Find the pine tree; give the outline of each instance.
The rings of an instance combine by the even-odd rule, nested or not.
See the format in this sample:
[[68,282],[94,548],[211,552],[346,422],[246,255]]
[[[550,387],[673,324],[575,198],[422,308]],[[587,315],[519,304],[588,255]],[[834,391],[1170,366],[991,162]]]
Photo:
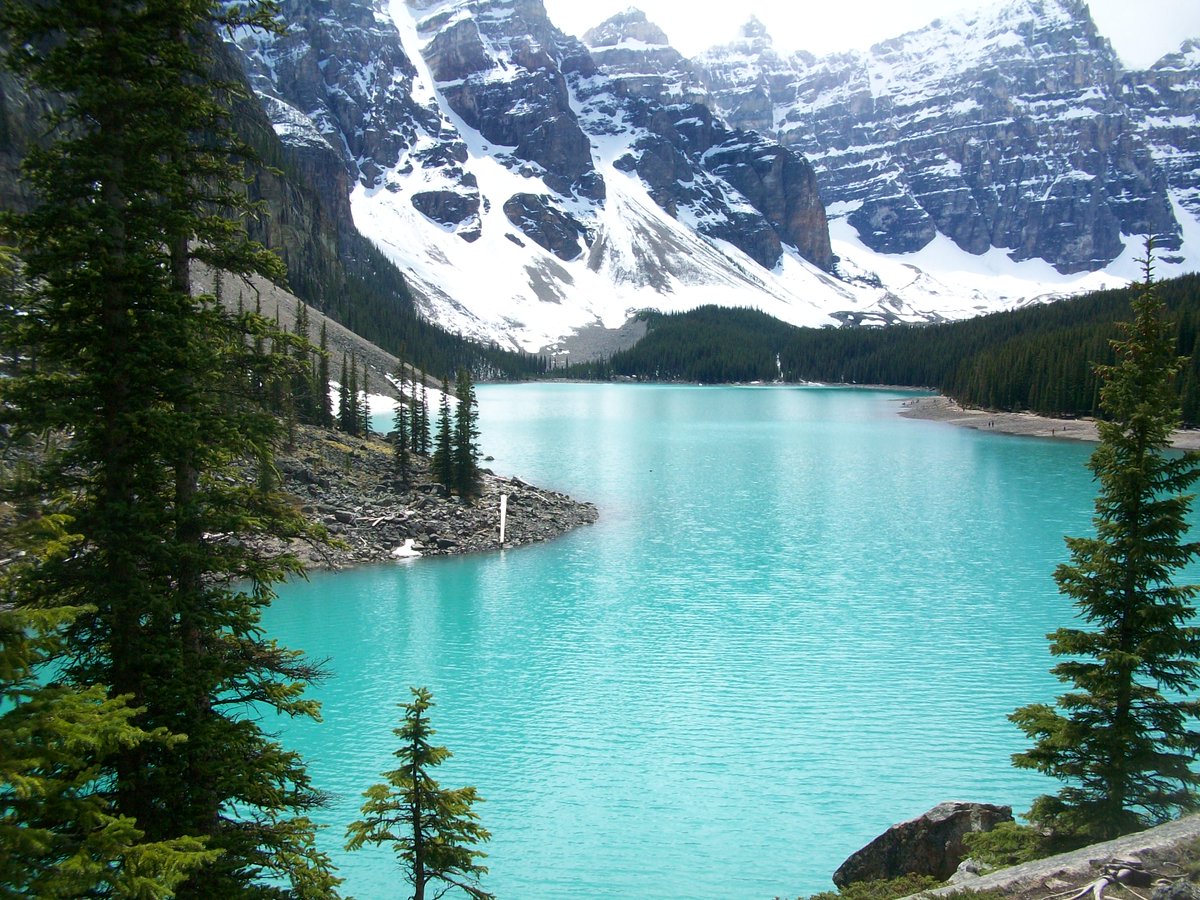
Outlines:
[[371,417],[370,412],[370,390],[368,369],[364,361],[362,372],[362,378],[361,399],[358,410],[359,414],[360,429],[360,433],[365,436],[370,434]]
[[228,89],[209,78],[211,52],[220,28],[262,23],[255,10],[216,13],[213,3],[62,0],[8,0],[0,8],[8,65],[35,85],[60,97],[51,147],[31,153],[24,169],[36,202],[28,214],[8,218],[28,278],[13,321],[5,322],[5,342],[39,361],[0,384],[2,416],[13,437],[70,434],[70,441],[41,459],[26,500],[69,523],[72,540],[55,542],[38,561],[14,574],[10,599],[16,612],[62,614],[59,681],[80,696],[128,702],[129,724],[155,740],[117,740],[112,752],[88,771],[89,782],[111,790],[108,814],[152,844],[185,846],[193,837],[221,855],[191,873],[175,892],[180,898],[266,896],[280,883],[308,896],[335,896],[328,860],[313,848],[313,827],[304,814],[321,802],[299,758],[270,739],[247,709],[316,715],[301,691],[317,671],[299,656],[266,640],[257,624],[274,582],[300,568],[292,557],[260,558],[250,548],[265,533],[288,537],[307,528],[279,496],[242,476],[235,462],[267,469],[281,429],[262,409],[260,387],[283,375],[275,360],[253,351],[275,340],[269,322],[254,314],[231,315],[211,295],[195,294],[189,279],[196,259],[218,271],[282,278],[279,260],[248,240],[234,217],[248,213],[226,109]]
[[330,375],[329,362],[330,356],[328,348],[327,331],[327,323],[322,320],[319,349],[317,361],[316,386],[318,393],[318,422],[322,427],[329,428],[333,427],[332,401],[330,395]]
[[456,380],[456,397],[458,401],[455,413],[453,444],[453,487],[464,498],[474,497],[478,494],[480,485],[477,417],[478,413],[474,386],[469,372],[464,368],[459,368]]
[[449,488],[453,487],[454,479],[453,431],[450,409],[448,380],[443,377],[441,397],[439,404],[439,418],[431,465],[431,474],[435,480]]
[[1192,767],[1200,742],[1194,722],[1200,715],[1200,701],[1191,696],[1200,684],[1200,628],[1194,625],[1196,585],[1173,585],[1171,575],[1196,557],[1200,544],[1186,540],[1191,496],[1188,491],[1200,475],[1200,458],[1193,454],[1176,455],[1167,451],[1180,414],[1172,382],[1181,365],[1152,280],[1152,248],[1148,243],[1144,282],[1122,340],[1112,342],[1118,362],[1102,367],[1100,442],[1088,464],[1100,485],[1095,504],[1095,538],[1066,538],[1072,559],[1054,572],[1060,591],[1072,598],[1089,628],[1061,628],[1049,635],[1052,655],[1066,658],[1051,671],[1073,689],[1052,706],[1037,703],[1017,710],[1010,717],[1036,744],[1013,758],[1015,766],[1043,771],[1065,783],[1057,795],[1037,798],[1029,815],[1032,821],[1087,840],[1103,840],[1157,823],[1195,805],[1200,778]]
[[349,389],[349,376],[348,359],[345,353],[343,353],[341,372],[338,394],[338,411],[337,420],[339,430],[349,433],[348,418],[351,409]]
[[424,456],[428,456],[431,448],[431,441],[427,389],[423,382],[419,385],[419,393],[417,383],[414,379],[412,391],[413,400],[412,438],[414,452]]
[[391,844],[414,889],[413,900],[424,900],[430,882],[442,882],[447,890],[454,885],[477,900],[489,900],[494,896],[478,886],[478,880],[488,869],[476,861],[487,855],[473,847],[490,839],[490,833],[480,825],[472,806],[481,800],[474,787],[443,789],[429,772],[453,755],[444,747],[431,745],[434,730],[426,713],[434,704],[427,688],[412,688],[413,701],[400,707],[404,710],[404,724],[393,731],[402,741],[394,755],[400,762],[399,768],[383,773],[386,782],[374,785],[364,793],[363,818],[349,825],[346,850],[356,850],[367,844]]
[[0,788],[0,897],[167,896],[194,870],[215,860],[220,851],[205,851],[201,840],[186,837],[150,843],[132,819],[115,814],[113,799],[96,782],[95,774],[110,766],[112,758],[124,748],[168,740],[164,732],[148,733],[130,722],[136,713],[120,699],[109,699],[100,684],[84,688],[39,681],[38,670],[62,657],[61,629],[75,617],[75,609],[29,610],[0,605]]
[[412,451],[416,454],[424,455],[426,451],[422,439],[422,416],[425,411],[420,388],[417,382],[414,368],[413,376],[410,381],[411,391],[411,400],[409,414],[409,429]]
[[294,369],[291,380],[291,391],[295,413],[299,421],[305,424],[316,424],[318,420],[317,390],[310,358],[313,350],[310,339],[310,325],[307,305],[297,299],[293,334],[295,339],[292,349],[294,360]]
[[358,436],[361,432],[362,415],[358,376],[358,367],[355,353],[352,349],[350,357],[350,364],[347,388],[347,402],[343,416],[343,430],[353,436]]
[[408,485],[411,477],[411,452],[412,448],[411,419],[407,405],[408,401],[406,397],[404,367],[402,363],[396,374],[396,382],[398,394],[393,426],[393,442],[396,470],[400,482],[404,485]]

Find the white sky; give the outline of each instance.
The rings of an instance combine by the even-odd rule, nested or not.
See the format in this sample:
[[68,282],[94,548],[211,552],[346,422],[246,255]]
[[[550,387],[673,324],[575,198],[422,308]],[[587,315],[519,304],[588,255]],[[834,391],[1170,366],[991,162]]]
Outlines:
[[[713,45],[729,42],[752,13],[766,25],[778,50],[804,49],[819,55],[854,48],[863,49],[878,41],[920,28],[937,18],[960,10],[981,8],[988,0],[843,0],[837,4],[822,0],[743,0],[733,3],[707,3],[702,0],[543,0],[553,22],[564,31],[577,35],[631,5],[641,9],[666,32],[673,47],[690,56]],[[1089,0],[1093,17],[1101,33],[1108,38],[1128,68],[1145,68],[1189,37],[1200,38],[1200,0]]]

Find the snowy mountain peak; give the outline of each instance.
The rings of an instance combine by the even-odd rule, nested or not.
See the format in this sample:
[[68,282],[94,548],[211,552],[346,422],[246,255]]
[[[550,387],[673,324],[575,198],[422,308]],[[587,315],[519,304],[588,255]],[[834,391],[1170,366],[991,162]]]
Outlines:
[[942,20],[859,53],[824,57],[778,53],[762,23],[751,18],[735,42],[686,61],[639,9],[627,9],[577,39],[556,29],[538,0],[282,0],[287,35],[243,39],[238,48],[277,133],[320,174],[322,190],[348,192],[347,216],[399,265],[429,317],[464,334],[528,350],[557,346],[575,332],[618,327],[639,308],[678,310],[709,302],[753,306],[796,324],[877,323],[962,317],[1085,288],[1113,285],[1133,273],[1139,233],[1156,232],[1171,254],[1161,271],[1195,264],[1200,244],[1199,52],[1190,44],[1146,73],[1124,73],[1079,0],[1019,0]]
[[696,61],[717,110],[733,122],[773,133],[813,161],[831,216],[869,250],[889,254],[918,252],[943,235],[967,254],[980,255],[998,248],[1015,261],[1042,259],[1064,275],[1125,266],[1138,234],[1157,234],[1170,264],[1187,265],[1182,242],[1192,220],[1179,221],[1167,177],[1138,123],[1143,117],[1120,85],[1124,74],[1108,40],[1099,34],[1082,0],[1009,0],[935,21],[926,27],[877,44],[865,52],[815,58],[758,53],[748,59],[713,51]]
[[752,41],[761,41],[768,45],[772,44],[772,39],[765,25],[755,16],[751,15],[749,19],[742,25],[739,36],[744,39]]
[[636,7],[630,7],[613,16],[584,33],[583,40],[588,47],[594,49],[611,48],[632,42],[649,47],[662,47],[670,45],[665,32],[655,24],[649,21],[645,13]]

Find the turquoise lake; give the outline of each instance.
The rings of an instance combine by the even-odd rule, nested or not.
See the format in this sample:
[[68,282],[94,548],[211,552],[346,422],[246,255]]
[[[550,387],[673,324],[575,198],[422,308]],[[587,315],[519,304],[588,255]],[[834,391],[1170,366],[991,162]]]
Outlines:
[[271,636],[329,662],[334,675],[312,693],[324,703],[324,723],[281,723],[284,742],[306,754],[316,784],[335,795],[322,840],[345,876],[344,892],[364,900],[409,896],[389,849],[341,852],[345,824],[357,817],[362,791],[393,765],[398,708],[416,684],[433,690],[438,739],[456,754],[439,772],[443,786],[475,785],[486,800],[477,810],[492,833],[485,886],[502,898],[788,898],[830,888],[829,876],[845,857],[890,825],[952,798],[1013,804],[1018,811],[1055,784],[1009,765],[1024,738],[1005,718],[1016,706],[1056,696],[1045,634],[1074,617],[1050,575],[1066,557],[1063,535],[1090,533],[1094,484],[1084,466],[1090,445],[1001,435],[900,418],[897,408],[918,393],[837,388],[556,385],[480,386],[481,446],[493,469],[597,503],[601,521],[547,544],[457,559],[425,559],[328,575],[285,586],[265,620]]

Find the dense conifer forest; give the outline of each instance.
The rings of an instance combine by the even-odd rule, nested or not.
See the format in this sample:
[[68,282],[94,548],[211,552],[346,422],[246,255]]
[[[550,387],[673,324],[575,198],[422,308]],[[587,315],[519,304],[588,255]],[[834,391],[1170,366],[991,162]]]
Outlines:
[[[1135,286],[947,324],[893,326],[883,329],[807,329],[790,326],[755,310],[706,307],[680,314],[647,313],[649,332],[637,345],[601,362],[569,367],[569,376],[587,378],[626,378],[713,383],[771,381],[906,385],[933,388],[966,404],[1000,410],[1026,410],[1055,416],[1091,416],[1099,414],[1098,380],[1093,366],[1113,362],[1110,341],[1120,336],[1116,323],[1126,318]],[[1157,283],[1173,323],[1177,354],[1193,357],[1200,325],[1200,275],[1189,275]],[[1178,379],[1184,422],[1190,425],[1200,424],[1200,358],[1191,358]]]

